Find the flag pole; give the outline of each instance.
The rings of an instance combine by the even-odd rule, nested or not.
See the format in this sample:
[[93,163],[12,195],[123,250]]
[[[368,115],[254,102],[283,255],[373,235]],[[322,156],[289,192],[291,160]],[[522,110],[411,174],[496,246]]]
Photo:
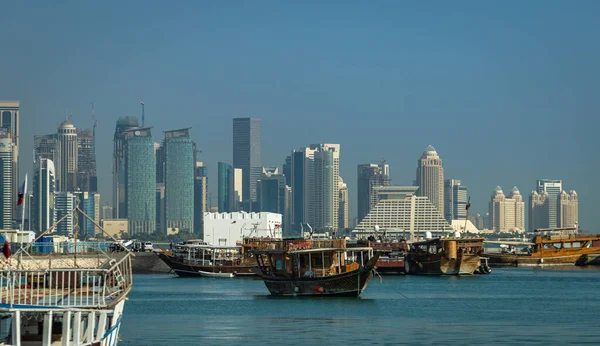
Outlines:
[[464,232],[467,233],[468,216],[470,205],[470,197],[468,197],[468,201],[466,207],[466,212],[465,223]]
[[[20,232],[22,233],[24,230],[24,224],[25,210],[27,203],[27,174],[26,172],[23,188],[23,197],[22,215],[20,227]],[[20,251],[19,252],[19,260],[18,262],[22,270],[22,255],[23,251]],[[22,250],[23,244],[22,240],[24,239],[22,238],[21,237],[21,241],[19,241],[20,250]],[[17,240],[20,240],[18,238],[19,234],[17,234]],[[23,234],[20,236],[23,237]]]

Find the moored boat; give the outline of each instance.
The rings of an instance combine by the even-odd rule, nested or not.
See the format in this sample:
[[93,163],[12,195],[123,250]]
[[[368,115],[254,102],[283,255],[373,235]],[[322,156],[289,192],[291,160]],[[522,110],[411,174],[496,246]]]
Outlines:
[[[117,345],[126,297],[132,288],[131,252],[114,256],[100,251],[96,253],[77,253],[77,225],[75,227],[73,252],[49,253],[42,255],[33,255],[29,253],[33,242],[11,254],[10,247],[6,241],[3,252],[3,266],[0,271],[0,331],[0,345],[57,345],[112,346]],[[56,225],[72,213],[81,214],[92,222],[95,222],[77,207],[37,238],[53,230]]]
[[[375,251],[381,253],[376,264],[376,270],[380,275],[393,274],[405,274],[405,260],[408,249],[408,245],[404,239],[382,239],[378,240],[360,240],[356,242],[356,247],[371,247]],[[353,247],[351,244],[347,244],[349,249]]]
[[412,243],[409,251],[406,257],[406,273],[420,275],[471,275],[476,273],[487,274],[491,271],[486,266],[486,261],[482,262],[481,258],[483,251],[483,244],[484,238],[479,237],[469,238],[463,238],[454,237],[450,238],[437,238],[429,239]]
[[533,237],[532,242],[518,242],[486,241],[486,243],[499,245],[503,246],[499,252],[494,252],[487,249],[485,256],[489,258],[490,265],[497,266],[540,266],[588,265],[598,263],[597,256],[600,255],[600,235],[587,235],[565,234],[564,232],[574,232],[576,228],[563,228],[561,229],[548,229],[536,230],[539,234]]
[[199,271],[199,274],[204,277],[223,278],[233,278],[235,275],[232,273],[212,272]]
[[346,248],[344,243],[341,247],[321,247],[304,244],[299,250],[295,243],[289,243],[281,249],[254,251],[257,265],[254,269],[264,282],[270,293],[276,296],[349,296],[358,297],[364,291],[374,274],[374,270],[379,254],[371,248]]

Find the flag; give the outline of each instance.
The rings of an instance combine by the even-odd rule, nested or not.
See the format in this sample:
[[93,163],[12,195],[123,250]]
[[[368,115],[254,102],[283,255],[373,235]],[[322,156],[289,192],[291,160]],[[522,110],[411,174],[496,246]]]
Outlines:
[[470,196],[466,205],[466,210],[468,211],[471,205],[470,202]]
[[275,226],[274,224],[275,228],[279,228],[282,226],[279,224],[275,224]]
[[11,252],[9,243],[7,242],[9,241],[5,241],[4,244],[2,252],[7,259],[11,256]]
[[21,205],[27,192],[27,175],[26,173],[25,180],[19,191],[17,205]]

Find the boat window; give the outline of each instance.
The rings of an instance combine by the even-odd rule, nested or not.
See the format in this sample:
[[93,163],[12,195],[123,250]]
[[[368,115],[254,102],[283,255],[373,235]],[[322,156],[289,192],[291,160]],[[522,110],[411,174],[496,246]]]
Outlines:
[[281,259],[277,259],[275,262],[275,269],[278,270],[282,270],[282,261]]
[[580,242],[575,242],[571,243],[571,246],[574,248],[578,247],[577,248],[581,247],[581,246]]
[[3,345],[5,343],[9,343],[11,338],[11,315],[9,314],[1,314],[0,317],[0,341]]
[[551,249],[553,248],[553,244],[545,244],[544,247],[544,249]]
[[571,243],[564,243],[563,246],[563,248],[571,248]]
[[559,249],[561,248],[561,243],[555,243],[553,244],[554,248]]

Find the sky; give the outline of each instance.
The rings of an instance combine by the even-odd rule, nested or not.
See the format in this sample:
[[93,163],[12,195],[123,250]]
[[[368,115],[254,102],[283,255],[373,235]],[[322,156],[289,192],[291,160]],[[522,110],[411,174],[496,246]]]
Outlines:
[[314,143],[341,143],[341,175],[351,191],[350,215],[356,216],[356,165],[384,159],[390,163],[392,184],[411,185],[415,179],[417,161],[427,145],[434,145],[443,160],[445,177],[459,179],[468,187],[473,212],[485,212],[497,184],[507,193],[517,185],[526,201],[538,178],[562,179],[565,190],[577,189],[579,197],[579,221],[582,229],[598,232],[600,220],[593,216],[600,202],[599,110],[600,50],[599,1],[525,1],[437,1],[419,2],[397,1],[230,1],[63,1],[59,2],[33,1],[0,2],[0,43],[0,100],[21,100],[21,175],[32,170],[33,135],[53,133],[68,113],[76,127],[92,127],[90,102],[94,102],[97,126],[97,153],[99,188],[103,201],[112,201],[112,137],[119,116],[141,116],[140,100],[145,102],[146,125],[154,126],[155,141],[161,141],[164,130],[192,126],[191,135],[202,151],[200,158],[209,168],[209,191],[216,206],[217,162],[232,162],[232,117],[258,117],[263,119],[263,166],[281,166],[291,150]]

